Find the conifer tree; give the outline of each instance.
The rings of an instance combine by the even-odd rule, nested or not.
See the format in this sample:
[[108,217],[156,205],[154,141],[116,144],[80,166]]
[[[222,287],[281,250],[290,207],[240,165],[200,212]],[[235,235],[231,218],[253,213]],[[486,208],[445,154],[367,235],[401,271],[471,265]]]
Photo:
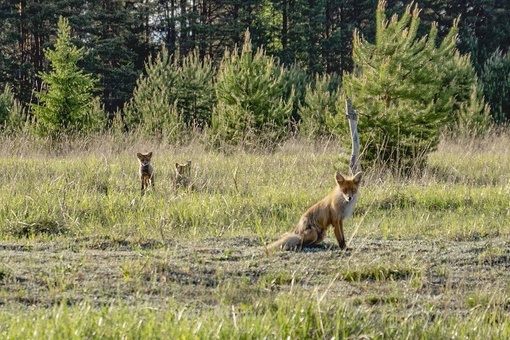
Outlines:
[[174,105],[175,103],[175,95],[171,89],[177,81],[178,76],[178,71],[172,64],[171,56],[165,48],[153,59],[151,56],[145,66],[145,75],[141,75],[138,81],[132,98],[124,110],[124,119],[126,127],[128,131],[139,131],[146,134],[153,135],[164,135],[171,138],[176,137],[176,133],[182,129],[181,123]]
[[510,53],[504,53],[498,48],[485,63],[481,77],[483,85],[483,92],[487,101],[490,104],[492,117],[496,123],[502,123],[510,121]]
[[206,56],[201,60],[198,54],[198,50],[192,52],[182,59],[182,64],[178,69],[178,76],[171,90],[175,97],[176,107],[183,123],[188,127],[201,129],[211,124],[211,113],[216,101],[216,95],[214,92],[213,78],[214,74],[212,64],[210,58]]
[[246,147],[252,143],[272,148],[287,135],[293,107],[293,93],[285,99],[285,82],[284,71],[275,58],[266,55],[262,47],[253,52],[249,32],[246,32],[244,44],[240,53],[235,49],[231,52],[226,52],[218,71],[216,90],[218,102],[213,112],[212,125],[214,135],[220,143],[235,145],[242,143]]
[[[453,126],[457,123],[459,111],[463,102],[470,99],[473,89],[478,86],[476,75],[468,57],[460,55],[456,50],[457,20],[439,46],[435,40],[438,32],[437,25],[433,24],[427,36],[417,37],[420,21],[419,16],[420,10],[416,7],[408,6],[400,18],[395,15],[388,21],[385,14],[386,1],[380,1],[376,13],[376,42],[372,45],[355,31],[353,45],[354,72],[344,77],[344,85],[347,95],[353,99],[353,104],[360,115],[359,128],[361,132],[360,137],[365,149],[365,159],[369,161],[379,160],[392,166],[397,170],[407,170],[414,165],[422,164],[428,152],[437,146],[442,126],[447,125]],[[476,116],[484,113],[466,111]],[[472,108],[485,106],[471,104]]]
[[299,114],[301,120],[299,126],[301,134],[308,137],[319,137],[330,136],[332,129],[330,124],[334,124],[337,120],[332,118],[337,115],[337,101],[339,96],[339,77],[335,75],[326,75],[321,76],[317,75],[315,81],[307,85],[304,104],[300,105]]
[[458,111],[456,123],[452,127],[451,132],[455,135],[467,136],[480,135],[487,132],[491,119],[490,118],[491,112],[490,105],[484,101],[482,92],[480,87],[473,83],[469,98],[461,103]]
[[71,41],[71,28],[67,19],[60,17],[58,23],[58,35],[54,49],[46,48],[45,54],[51,65],[51,72],[41,72],[39,75],[46,90],[34,93],[39,103],[32,105],[32,111],[36,118],[38,130],[41,134],[56,137],[61,133],[76,132],[82,132],[100,128],[105,118],[97,114],[90,114],[94,101],[92,93],[96,80],[90,75],[86,74],[78,67],[78,63],[83,57],[83,50],[76,47]]
[[0,130],[12,133],[20,130],[22,127],[26,119],[26,113],[22,106],[20,102],[15,98],[10,85],[5,85],[3,90],[0,94]]
[[283,78],[282,80],[282,84],[284,88],[284,93],[283,97],[285,100],[292,99],[293,104],[291,123],[295,129],[300,119],[299,108],[304,105],[307,88],[313,78],[309,76],[307,72],[296,63],[292,63],[290,66],[278,68],[282,73]]
[[180,67],[177,61],[173,61],[167,50],[163,49],[153,60],[151,56],[146,64],[145,74],[140,76],[132,98],[124,111],[124,120],[128,130],[140,130],[147,134],[165,136],[173,140],[181,139],[184,128],[202,128],[209,125],[211,120],[211,112],[215,102],[215,95],[213,85],[213,71],[211,63],[207,56],[202,62],[198,57],[197,52],[191,53],[182,60],[182,64]]

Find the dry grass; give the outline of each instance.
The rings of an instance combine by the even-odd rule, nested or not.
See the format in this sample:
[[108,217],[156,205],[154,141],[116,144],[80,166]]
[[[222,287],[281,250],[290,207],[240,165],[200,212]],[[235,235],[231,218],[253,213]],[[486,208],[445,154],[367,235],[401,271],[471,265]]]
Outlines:
[[[132,136],[99,136],[52,145],[46,141],[28,139],[2,140],[0,151],[3,164],[0,221],[0,337],[5,338],[333,338],[506,338],[510,336],[508,285],[510,223],[510,139],[506,133],[476,140],[443,140],[437,151],[431,154],[426,169],[409,178],[398,178],[382,169],[367,168],[362,195],[355,216],[347,223],[346,232],[352,251],[339,252],[333,238],[328,236],[323,247],[304,252],[281,252],[267,257],[262,246],[290,229],[304,209],[331,190],[334,170],[346,170],[348,158],[336,148],[335,140],[320,143],[292,140],[273,153],[235,151],[228,155],[212,152],[198,139],[180,147]],[[157,190],[141,198],[136,177],[138,151],[153,151]],[[195,191],[176,191],[172,184],[173,164],[193,159]]]

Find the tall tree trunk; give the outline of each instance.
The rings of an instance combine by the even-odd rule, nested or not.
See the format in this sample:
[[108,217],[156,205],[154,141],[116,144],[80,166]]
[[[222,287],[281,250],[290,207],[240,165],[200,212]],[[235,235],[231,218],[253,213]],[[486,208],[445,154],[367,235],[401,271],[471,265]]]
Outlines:
[[180,56],[183,57],[187,54],[188,50],[188,32],[187,9],[187,1],[185,0],[180,0],[180,31],[179,48]]
[[165,38],[165,43],[166,47],[169,52],[169,54],[174,55],[176,51],[177,38],[176,29],[176,0],[171,0],[166,2],[166,30],[164,40]]
[[[25,11],[26,5],[26,1],[23,0],[19,2],[18,14],[19,12],[19,34],[21,38],[18,41],[18,46],[20,57],[20,61],[22,65],[27,62],[29,62],[28,53],[30,49],[28,30],[26,27],[26,15]],[[21,68],[19,68],[18,75],[18,79],[22,84],[24,81],[24,76],[21,72]]]
[[[209,10],[209,2],[206,0],[202,0],[201,2],[200,21],[200,25],[202,26],[203,32],[208,32],[208,30],[204,29],[208,26]],[[200,36],[198,48],[199,52],[199,57],[202,61],[205,57],[206,53],[206,42],[207,38],[206,33],[204,33],[200,35]]]
[[283,62],[286,64],[290,64],[290,56],[288,52],[288,0],[283,0],[282,3],[282,29],[281,36],[282,50],[282,54]]

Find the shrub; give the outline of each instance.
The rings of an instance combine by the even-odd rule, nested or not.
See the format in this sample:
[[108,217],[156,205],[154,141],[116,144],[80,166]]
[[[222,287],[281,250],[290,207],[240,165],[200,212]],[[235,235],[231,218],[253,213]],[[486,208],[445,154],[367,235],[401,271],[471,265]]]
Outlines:
[[300,122],[299,126],[301,134],[308,137],[319,137],[330,136],[334,130],[337,120],[333,118],[338,115],[337,110],[338,106],[337,101],[340,96],[339,77],[335,75],[317,75],[314,83],[307,84],[306,91],[304,104],[299,107]]
[[493,118],[496,123],[503,123],[510,120],[510,53],[504,53],[500,50],[496,50],[487,60],[484,65],[481,77],[481,81],[483,85],[483,93],[491,108],[491,113]]
[[124,110],[124,120],[127,130],[132,131],[137,131],[152,136],[156,135],[160,136],[163,135],[173,139],[178,138],[178,134],[182,129],[181,123],[175,105],[175,96],[172,92],[172,88],[177,81],[178,75],[178,69],[172,66],[171,57],[165,48],[153,59],[151,56],[145,66],[145,74],[139,78],[132,98]]
[[0,129],[6,132],[14,133],[21,130],[26,120],[26,111],[18,100],[16,100],[10,86],[6,85],[3,90],[0,94]]
[[287,99],[285,95],[285,71],[274,57],[267,56],[262,48],[253,51],[248,31],[240,54],[236,48],[231,52],[226,52],[218,71],[218,77],[216,85],[217,104],[213,111],[212,124],[212,130],[216,145],[262,145],[268,147],[275,147],[287,134],[293,107],[293,94],[291,93]]
[[[464,108],[463,119],[484,121],[485,106],[481,97],[471,95],[478,89],[478,81],[468,56],[462,56],[456,51],[457,21],[455,21],[449,32],[440,44],[436,45],[437,25],[433,24],[428,35],[418,39],[417,34],[419,22],[419,8],[408,6],[400,19],[395,15],[388,21],[385,15],[385,1],[380,1],[376,13],[376,44],[369,43],[355,31],[353,45],[354,71],[343,78],[346,94],[351,97],[355,108],[360,115],[359,125],[360,137],[364,150],[364,159],[370,161],[379,161],[396,169],[406,171],[412,167],[423,163],[428,153],[436,147],[443,126],[456,126],[462,106],[466,102],[470,100],[479,101],[469,105],[471,111]],[[346,132],[347,127],[344,123],[340,129],[342,133]]]
[[149,135],[163,136],[173,141],[182,140],[184,131],[188,128],[203,128],[209,125],[211,120],[211,112],[215,102],[215,95],[213,87],[213,69],[209,59],[200,61],[197,52],[193,53],[184,58],[181,66],[173,60],[165,48],[153,60],[151,56],[145,66],[145,74],[139,77],[133,97],[124,111],[124,120],[128,130],[137,130]]

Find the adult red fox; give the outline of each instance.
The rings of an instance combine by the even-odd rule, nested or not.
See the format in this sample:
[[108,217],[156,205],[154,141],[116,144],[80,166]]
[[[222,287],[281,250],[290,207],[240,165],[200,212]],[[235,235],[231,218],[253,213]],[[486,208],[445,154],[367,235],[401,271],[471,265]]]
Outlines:
[[141,183],[141,194],[143,195],[145,190],[150,186],[154,187],[154,172],[151,163],[152,152],[147,153],[137,153],[137,157],[139,161],[140,165],[139,171],[139,175]]
[[358,196],[358,192],[363,172],[359,172],[352,176],[347,177],[337,172],[335,177],[337,185],[330,194],[309,208],[301,217],[293,233],[287,233],[278,240],[267,247],[268,250],[279,248],[287,250],[295,249],[296,250],[309,246],[315,245],[321,242],[324,238],[328,227],[332,225],[334,229],[334,233],[341,249],[346,249],[346,244],[343,229],[343,220],[347,219],[353,212]]

